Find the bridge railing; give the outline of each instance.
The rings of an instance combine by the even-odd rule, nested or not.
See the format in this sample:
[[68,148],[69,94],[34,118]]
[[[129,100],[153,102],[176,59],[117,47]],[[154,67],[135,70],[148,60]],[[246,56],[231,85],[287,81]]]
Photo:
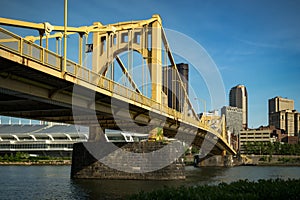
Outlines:
[[45,53],[43,51],[43,47],[40,46],[25,40],[21,39],[20,42],[20,44],[21,48],[19,53],[24,56],[29,57],[34,60],[39,61],[43,63],[44,63],[44,57]]
[[[204,126],[201,122],[187,115],[165,105],[159,103],[141,94],[139,94],[131,89],[118,83],[81,66],[75,62],[67,60],[66,72],[69,74],[74,76],[79,79],[101,88],[111,92],[114,94],[124,97],[135,102],[149,107],[157,112],[164,113],[168,114],[170,116],[174,116],[175,119],[180,119],[185,121],[198,127],[202,127],[208,130],[209,128]],[[20,55],[31,59],[41,63],[44,65],[56,70],[62,71],[62,58],[61,56],[38,45],[32,42],[26,40],[19,36],[4,29],[0,27],[0,45]]]
[[42,63],[47,66],[55,69],[60,70],[61,68],[62,57],[59,55],[40,46],[30,41],[26,40],[21,37],[2,28],[0,28],[0,45],[6,47],[6,48],[23,56]]
[[20,48],[20,42],[21,38],[18,36],[4,29],[0,28],[0,45],[6,46],[9,49],[16,52],[19,52]]

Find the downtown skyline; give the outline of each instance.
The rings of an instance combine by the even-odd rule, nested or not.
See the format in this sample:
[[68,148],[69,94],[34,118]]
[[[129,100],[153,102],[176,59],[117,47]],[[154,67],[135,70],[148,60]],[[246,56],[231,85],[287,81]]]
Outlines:
[[[131,0],[126,2],[113,0],[107,3],[92,1],[85,3],[78,1],[69,1],[68,14],[68,26],[76,26],[91,25],[94,21],[99,21],[105,24],[150,18],[154,14],[159,14],[162,18],[164,27],[183,33],[198,42],[208,53],[216,65],[224,82],[227,105],[229,105],[229,89],[239,84],[245,85],[248,91],[248,106],[249,128],[254,128],[263,125],[268,125],[268,99],[278,96],[286,97],[295,101],[295,109],[300,111],[300,86],[298,77],[300,73],[300,26],[298,20],[300,16],[299,10],[300,2],[294,1],[248,1],[244,2],[231,0],[226,2],[212,1],[173,1],[172,5],[167,2],[156,2]],[[1,17],[31,21],[40,23],[47,22],[56,25],[63,25],[63,1],[54,1],[43,5],[38,1],[33,0],[27,1],[15,0],[4,3],[0,9]],[[220,109],[210,107],[208,93],[204,82],[199,83],[199,78],[190,73],[190,83],[199,97],[208,101],[207,109]]]

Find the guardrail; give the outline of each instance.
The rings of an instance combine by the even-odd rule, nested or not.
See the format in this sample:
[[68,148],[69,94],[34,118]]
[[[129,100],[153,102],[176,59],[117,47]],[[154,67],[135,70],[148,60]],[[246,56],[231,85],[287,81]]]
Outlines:
[[[199,121],[187,115],[187,113],[182,113],[165,105],[163,105],[151,99],[128,88],[107,78],[79,65],[73,61],[67,60],[66,72],[71,75],[75,76],[79,79],[101,88],[109,91],[113,93],[134,101],[141,104],[149,107],[157,112],[161,113],[165,113],[172,116],[176,119],[180,119],[191,124],[209,131],[210,128],[203,124]],[[19,55],[23,56],[36,61],[50,68],[60,71],[62,71],[62,56],[61,56],[38,45],[32,42],[26,40],[19,36],[0,27],[0,46],[4,47],[4,48],[14,52]],[[186,102],[188,102],[188,97],[185,97]]]

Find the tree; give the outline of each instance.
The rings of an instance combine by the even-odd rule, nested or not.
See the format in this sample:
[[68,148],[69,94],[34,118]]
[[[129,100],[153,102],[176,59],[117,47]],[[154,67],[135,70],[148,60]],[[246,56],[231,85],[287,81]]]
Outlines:
[[274,147],[273,143],[269,142],[268,144],[267,142],[267,152],[270,156],[270,160],[271,159],[275,149],[275,145]]
[[5,161],[9,161],[9,156],[6,154],[5,153],[3,160]]
[[275,154],[279,155],[280,153],[281,148],[281,144],[279,142],[275,142],[273,146],[274,150],[274,154]]
[[9,157],[9,161],[15,161],[15,158],[13,154],[11,153]]

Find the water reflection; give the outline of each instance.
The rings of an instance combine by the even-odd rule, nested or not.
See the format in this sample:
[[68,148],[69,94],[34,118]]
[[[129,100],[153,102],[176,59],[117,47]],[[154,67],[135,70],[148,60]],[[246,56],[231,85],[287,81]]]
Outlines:
[[278,178],[287,179],[300,179],[300,167],[266,167],[248,166],[227,168],[217,167],[200,168],[186,167],[186,180],[174,181],[153,181],[131,180],[93,180],[89,179],[75,180],[70,179],[70,166],[0,166],[0,199],[114,199],[123,198],[130,194],[138,193],[139,191],[143,191],[147,192],[162,188],[166,186],[174,187],[178,187],[183,185],[188,186],[209,184],[207,185],[217,184],[221,182],[226,182],[228,183],[242,179],[247,179],[251,181],[256,181],[259,179],[274,179]]
[[225,171],[221,169],[220,171],[221,171],[225,172],[221,175],[218,175],[213,177],[212,176],[210,181],[216,183],[224,182],[228,183],[239,180],[243,180],[247,179],[251,181],[257,181],[260,179],[275,179],[280,178],[285,180],[290,179],[300,179],[300,167],[291,167],[269,166],[239,166],[237,167],[229,168]]
[[226,170],[226,168],[203,168],[186,167],[186,174],[187,178],[186,180],[168,181],[160,181],[138,180],[98,180],[82,179],[72,180],[73,184],[80,188],[92,199],[107,199],[124,197],[124,196],[140,192],[141,191],[147,192],[166,187],[176,187],[183,186],[211,184],[212,177],[217,176],[221,176]]
[[228,183],[242,179],[247,179],[251,181],[256,181],[260,179],[274,179],[279,178],[286,179],[291,178],[300,179],[300,167],[258,167],[245,166],[241,167],[226,168],[218,167],[212,167],[202,168],[186,167],[186,180],[173,181],[153,181],[131,180],[73,180],[73,183],[84,190],[90,199],[104,199],[121,198],[126,197],[126,195],[137,193],[141,191],[147,192],[162,188],[166,186],[173,187],[200,185],[212,185],[224,182]]
[[223,177],[227,172],[231,168],[216,167],[212,167],[196,168],[189,166],[187,167],[186,168],[186,177],[187,175],[186,184],[189,185],[203,185],[207,184],[208,185],[215,184],[216,180],[213,180],[215,176],[216,177]]
[[127,195],[137,193],[141,191],[145,191],[146,192],[151,191],[162,188],[165,186],[171,186],[175,187],[184,184],[184,181],[153,181],[133,180],[72,180],[74,184],[82,188],[91,199],[105,199],[118,198],[123,197]]

